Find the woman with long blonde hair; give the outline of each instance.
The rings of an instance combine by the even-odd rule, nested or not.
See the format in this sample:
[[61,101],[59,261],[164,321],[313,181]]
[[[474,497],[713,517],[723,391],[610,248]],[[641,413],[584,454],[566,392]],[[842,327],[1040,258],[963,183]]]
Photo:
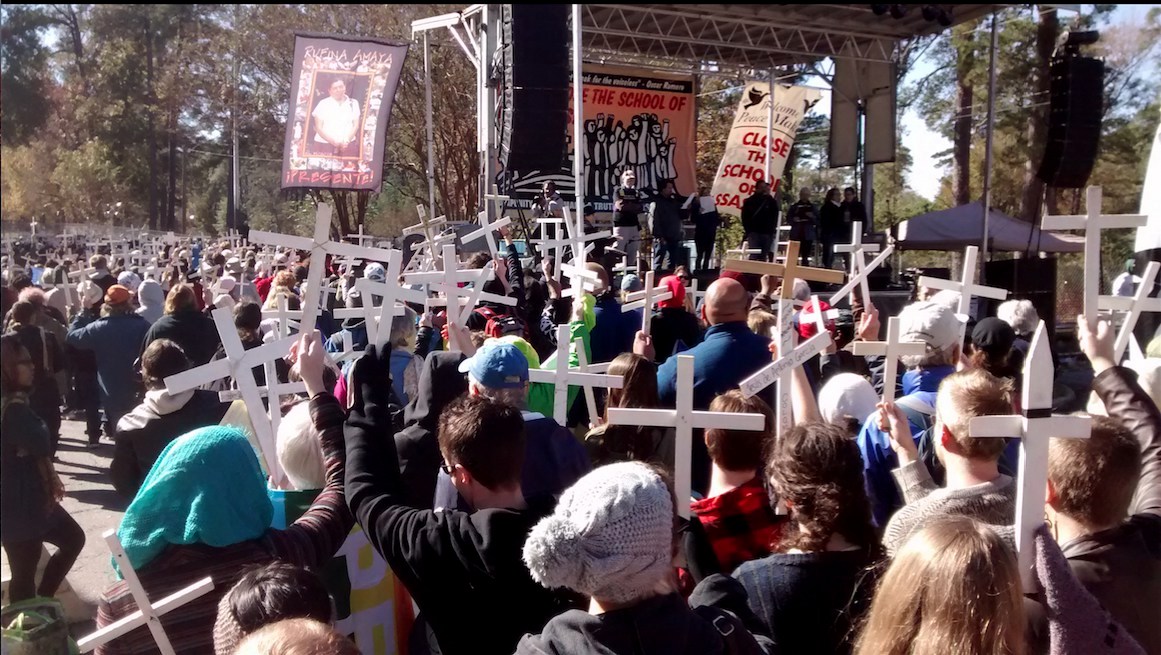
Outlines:
[[984,524],[964,516],[954,516],[931,523],[908,540],[886,572],[876,593],[856,648],[856,655],[916,655],[954,653],[958,655],[1023,655],[1025,651],[1025,616],[1019,571],[1015,554],[995,532]]

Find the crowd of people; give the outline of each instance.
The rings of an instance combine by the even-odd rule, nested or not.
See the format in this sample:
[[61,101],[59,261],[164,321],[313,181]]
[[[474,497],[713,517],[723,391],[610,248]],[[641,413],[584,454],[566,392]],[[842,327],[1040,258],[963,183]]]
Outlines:
[[[803,302],[815,292],[806,281],[723,272],[699,301],[685,290],[691,277],[667,249],[673,273],[657,282],[672,293],[660,306],[623,312],[624,295],[642,284],[636,275],[616,276],[594,253],[584,265],[596,281],[593,293],[565,294],[548,257],[536,271],[523,267],[510,233],[503,231],[500,252],[476,254],[458,266],[496,269],[483,289],[515,304],[482,302],[462,325],[435,307],[410,305],[373,344],[364,319],[335,320],[335,310],[376,302],[355,289],[357,277],[390,283],[380,263],[345,265],[227,243],[167,248],[168,270],[152,271],[96,253],[76,286],[68,274],[83,267],[46,254],[37,285],[20,273],[4,285],[5,332],[1,340],[3,545],[13,572],[9,601],[54,594],[74,562],[86,537],[60,504],[65,490],[53,467],[62,415],[84,419],[93,448],[113,440],[109,482],[129,503],[116,533],[148,597],[157,600],[210,576],[214,590],[160,619],[177,653],[370,653],[384,647],[410,653],[738,653],[1030,655],[1034,653],[1161,653],[1161,411],[1157,361],[1133,371],[1115,359],[1113,327],[1078,318],[1079,345],[1093,367],[1094,424],[1089,440],[1051,440],[1045,521],[1035,540],[1035,586],[1024,585],[1014,549],[1019,442],[970,436],[972,418],[1020,412],[1021,366],[1038,319],[1028,300],[1012,300],[965,332],[946,296],[915,301],[898,315],[902,339],[924,345],[924,354],[904,357],[896,380],[884,379],[884,358],[851,355],[850,342],[879,339],[881,318],[871,299],[857,297],[823,321],[833,345],[792,371],[792,427],[778,434],[772,389],[747,398],[738,384],[779,355],[770,335],[781,285]],[[227,355],[209,312],[228,309],[244,349],[272,342],[288,327],[277,315],[298,310],[311,293],[325,298],[316,325],[301,325],[297,343],[258,383],[302,382],[307,393],[267,400],[280,417],[276,455],[286,481],[276,484],[249,430],[233,421],[215,386],[170,393],[165,379]],[[673,409],[686,392],[696,410],[764,415],[763,431],[706,428],[692,440],[690,499],[675,496],[675,429],[609,424],[610,408]],[[343,627],[356,591],[327,577],[344,544],[358,537],[407,595],[375,621],[377,639]],[[566,420],[554,416],[554,385],[531,381],[531,370],[557,368],[559,326],[568,326],[568,364],[607,362],[624,385],[601,393],[593,416],[577,387],[568,388]],[[793,233],[799,225],[848,221],[834,191],[817,210],[805,193],[788,211],[793,235],[830,249],[836,232]],[[108,627],[138,609],[122,579],[104,591],[95,621]],[[96,648],[101,655],[155,653],[152,633],[144,626]],[[614,224],[628,249],[634,226],[615,223],[639,201],[625,179]],[[334,295],[307,287],[307,266],[323,266]],[[693,356],[693,389],[679,389],[678,355]],[[760,191],[745,214],[755,221],[778,206]],[[799,338],[813,337],[817,324],[806,308],[793,321]],[[43,542],[57,546],[38,583],[36,569]],[[351,347],[362,354],[336,365],[332,359]],[[1161,336],[1146,347],[1151,358],[1161,357]],[[895,402],[880,401],[887,384],[897,389]],[[649,334],[642,331],[642,311],[653,312]],[[306,497],[292,514],[290,495]],[[267,408],[247,408],[258,421]]]

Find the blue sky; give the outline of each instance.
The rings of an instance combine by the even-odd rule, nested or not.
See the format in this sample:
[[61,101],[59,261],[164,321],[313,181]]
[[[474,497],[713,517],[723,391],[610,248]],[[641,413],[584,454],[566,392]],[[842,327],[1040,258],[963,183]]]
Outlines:
[[[914,161],[908,180],[909,185],[921,196],[931,199],[938,194],[941,178],[948,172],[935,164],[935,154],[951,148],[951,142],[928,129],[915,110],[910,108],[901,118],[905,133],[903,141],[911,151]],[[1159,5],[1131,5],[1121,4],[1112,15],[1110,23],[1143,22],[1148,10]],[[933,62],[921,58],[912,70],[908,77],[918,78],[930,72],[933,67]]]

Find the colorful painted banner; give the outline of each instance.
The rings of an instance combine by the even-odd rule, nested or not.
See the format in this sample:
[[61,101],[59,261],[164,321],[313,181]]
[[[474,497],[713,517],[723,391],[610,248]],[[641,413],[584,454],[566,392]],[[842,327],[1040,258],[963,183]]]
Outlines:
[[[742,202],[753,193],[755,183],[764,180],[766,156],[771,156],[771,176],[776,190],[800,124],[807,111],[821,98],[819,90],[798,86],[776,85],[773,99],[771,99],[768,82],[753,82],[748,84],[739,103],[723,157],[711,190],[720,214],[740,217]],[[772,132],[772,143],[767,147],[767,127],[771,101],[774,105]]]
[[[695,192],[696,102],[693,76],[661,73],[621,67],[585,65],[583,78],[585,198],[600,212],[611,211],[613,189],[618,185],[622,171],[631,169],[636,173],[638,188],[657,190],[661,179],[674,179],[679,195]],[[538,171],[522,174],[515,182],[515,196],[526,209],[544,181],[554,181],[560,193],[570,202],[573,197],[574,179],[572,171],[572,100],[570,91],[567,152],[562,156],[567,167],[557,171]]]
[[[411,599],[405,588],[371,544],[360,526],[355,524],[336,556],[319,571],[335,603],[335,629],[354,640],[360,651],[366,655],[398,655],[407,652],[407,645],[414,618]],[[272,528],[285,529],[306,512],[314,502],[320,490],[286,491],[267,489],[274,509]]]
[[364,39],[354,40],[336,36],[296,35],[294,61],[284,153],[281,188],[324,188],[348,190],[378,190],[382,177],[385,133],[408,46]]

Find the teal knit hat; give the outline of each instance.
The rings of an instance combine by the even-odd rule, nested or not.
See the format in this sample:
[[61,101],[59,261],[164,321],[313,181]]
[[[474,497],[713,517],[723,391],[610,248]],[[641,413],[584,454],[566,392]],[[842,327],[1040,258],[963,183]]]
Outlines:
[[203,544],[214,547],[223,547],[258,538],[270,527],[273,513],[264,478],[255,453],[243,433],[238,429],[220,426],[211,426],[192,431],[174,440],[161,453],[123,517],[117,534],[135,570],[146,566],[169,545]]

